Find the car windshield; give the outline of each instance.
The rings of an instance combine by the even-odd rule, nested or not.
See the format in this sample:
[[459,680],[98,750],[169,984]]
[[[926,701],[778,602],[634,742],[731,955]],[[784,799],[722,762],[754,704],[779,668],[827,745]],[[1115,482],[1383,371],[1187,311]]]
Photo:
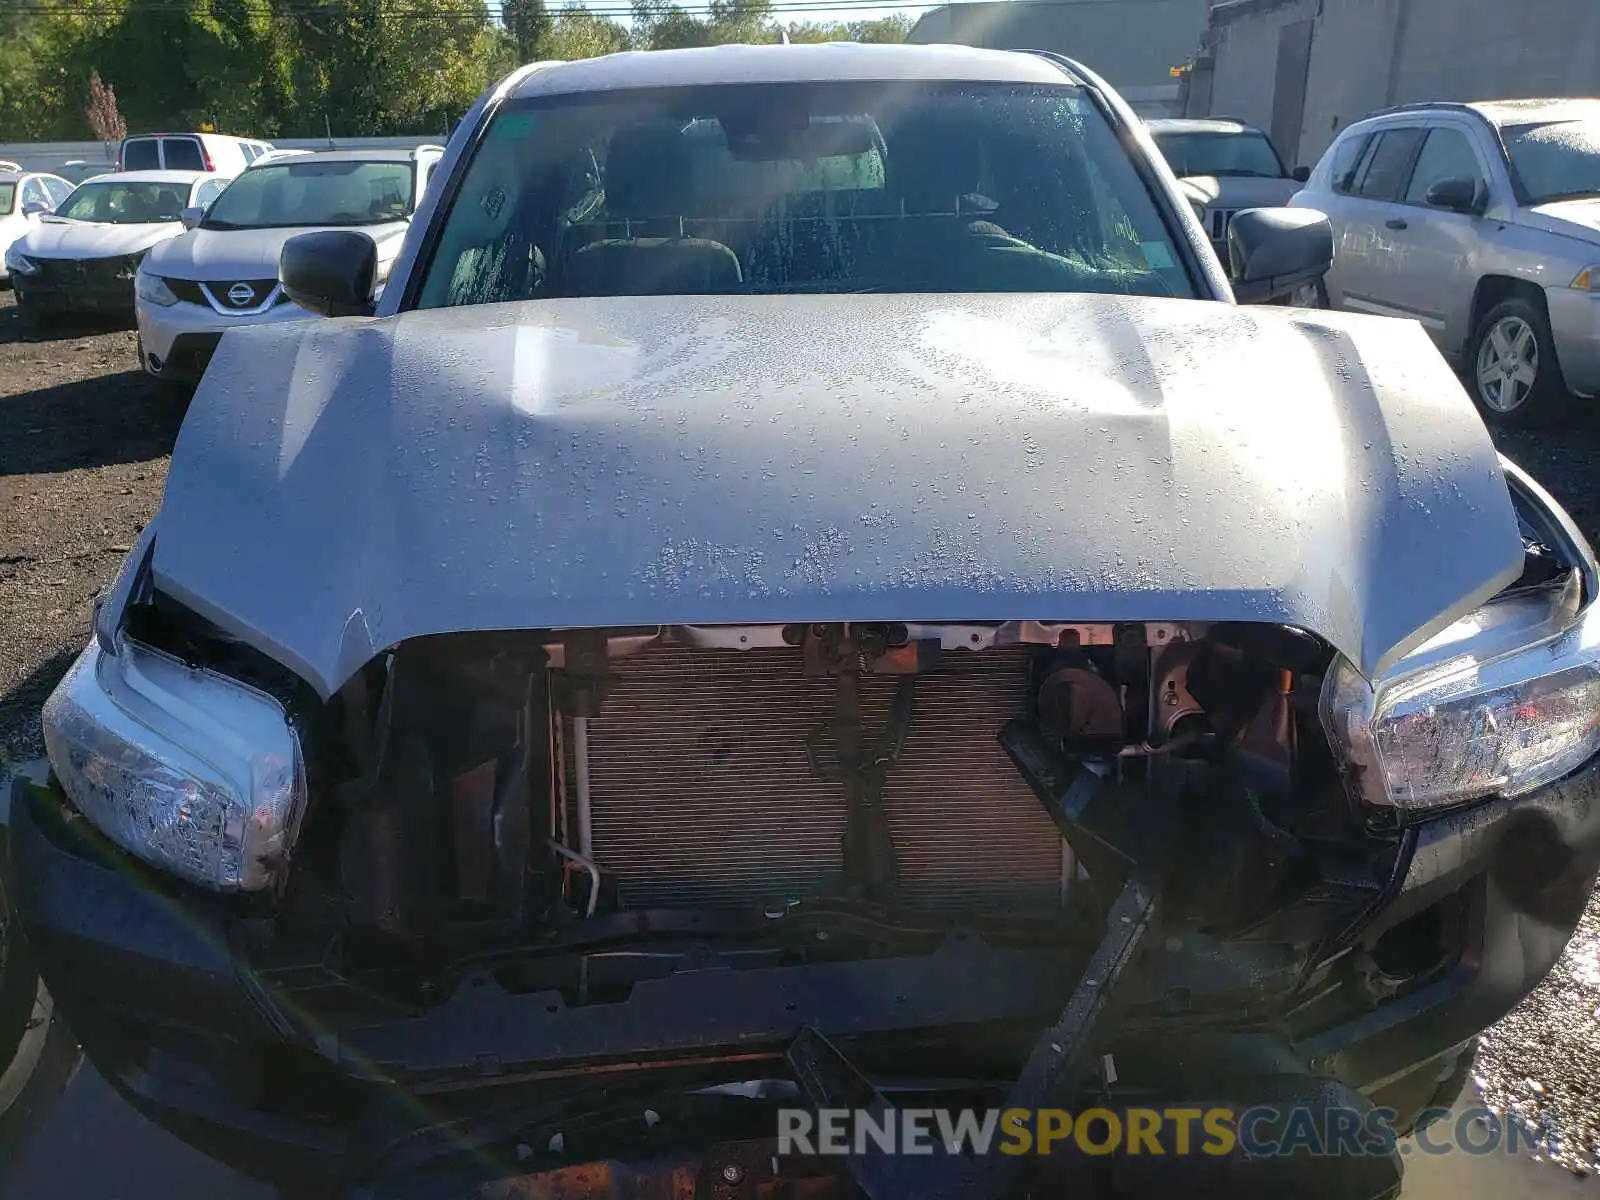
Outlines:
[[79,185],[55,211],[57,217],[80,221],[117,224],[134,224],[179,221],[187,201],[189,185],[175,182],[90,182]]
[[1153,140],[1175,174],[1181,177],[1207,176],[1285,178],[1287,173],[1270,141],[1263,134],[1251,132],[1208,133],[1194,132],[1155,133]]
[[6,215],[10,213],[15,203],[18,187],[15,181],[0,182],[0,215]]
[[1512,165],[1521,183],[1526,203],[1537,204],[1561,199],[1600,196],[1600,119],[1589,119],[1502,127],[1502,134]]
[[411,163],[400,161],[322,160],[309,156],[276,164],[253,167],[240,174],[212,205],[201,227],[212,230],[369,225],[404,219],[410,212],[414,189]]
[[1067,86],[897,84],[730,85],[546,97],[515,103],[493,121],[452,199],[414,303],[426,307],[562,296],[895,291],[1100,292],[1192,296],[1194,289],[1151,195],[1108,122],[1080,88]]

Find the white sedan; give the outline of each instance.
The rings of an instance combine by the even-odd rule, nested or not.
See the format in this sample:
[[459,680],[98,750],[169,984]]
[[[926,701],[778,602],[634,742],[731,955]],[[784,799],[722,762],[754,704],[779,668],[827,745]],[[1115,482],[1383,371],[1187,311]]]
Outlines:
[[57,175],[9,169],[18,165],[7,161],[0,161],[0,280],[5,280],[9,273],[4,262],[7,250],[18,239],[37,228],[41,216],[51,211],[72,192],[73,184]]
[[5,251],[4,260],[25,316],[32,320],[65,310],[109,310],[131,314],[134,301],[134,276],[145,253],[156,244],[185,232],[184,213],[207,209],[230,181],[223,175],[189,171],[135,171],[98,176],[77,186],[52,213],[41,214],[32,226]]

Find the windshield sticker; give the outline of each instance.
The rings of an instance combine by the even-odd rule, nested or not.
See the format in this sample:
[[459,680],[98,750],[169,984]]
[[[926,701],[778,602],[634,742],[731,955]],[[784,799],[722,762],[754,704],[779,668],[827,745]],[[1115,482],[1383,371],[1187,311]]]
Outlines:
[[504,189],[498,186],[493,186],[483,197],[481,202],[483,210],[491,220],[496,219],[499,215],[507,198]]

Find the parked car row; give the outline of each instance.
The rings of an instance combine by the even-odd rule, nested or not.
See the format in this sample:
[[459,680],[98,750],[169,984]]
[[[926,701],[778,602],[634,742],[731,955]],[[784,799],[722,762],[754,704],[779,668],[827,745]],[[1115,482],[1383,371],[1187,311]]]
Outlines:
[[222,335],[231,328],[306,317],[306,311],[291,302],[278,281],[279,256],[285,241],[308,230],[354,228],[368,234],[379,249],[375,282],[380,288],[443,149],[437,145],[409,150],[354,150],[311,153],[281,151],[261,156],[238,176],[207,211],[197,215],[191,231],[158,245],[143,259],[135,283],[140,362],[148,374],[181,384],[191,384],[201,377]]
[[4,261],[25,318],[37,326],[65,314],[89,311],[117,311],[132,314],[134,294],[133,280],[141,259],[154,245],[184,233],[184,214],[206,209],[230,182],[226,177],[189,171],[148,171],[117,172],[83,182],[7,249]]
[[[122,166],[148,161],[169,164],[159,169],[124,169],[87,180],[76,187],[56,176],[33,174],[0,175],[0,238],[5,238],[3,259],[25,319],[37,324],[88,311],[126,313],[138,323],[140,366],[155,377],[188,385],[199,379],[223,331],[245,325],[305,317],[277,283],[281,245],[293,235],[315,229],[360,228],[380,247],[377,285],[381,282],[443,150],[438,146],[390,150],[292,151],[208,135],[163,135],[124,142]],[[237,172],[172,168],[174,161],[197,161]]]
[[1310,170],[1286,171],[1264,134],[1238,121],[1150,121],[1151,136],[1181,182],[1219,252],[1225,253],[1228,222],[1240,208],[1284,203],[1328,215],[1337,250],[1326,280],[1295,297],[1297,302],[1417,320],[1465,378],[1484,418],[1503,428],[1559,416],[1574,398],[1593,400],[1600,392],[1600,99],[1532,99],[1499,102],[1415,104],[1388,110],[1348,126]]

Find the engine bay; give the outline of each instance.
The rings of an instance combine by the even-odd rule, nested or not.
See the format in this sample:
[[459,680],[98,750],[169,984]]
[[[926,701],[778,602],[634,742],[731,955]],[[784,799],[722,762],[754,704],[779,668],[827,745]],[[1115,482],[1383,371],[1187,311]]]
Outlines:
[[1342,790],[1316,717],[1328,652],[1315,638],[1280,626],[1023,622],[677,627],[447,635],[403,644],[356,676],[306,731],[313,797],[288,882],[256,925],[266,960],[316,961],[403,1008],[424,1009],[484,969],[513,992],[558,992],[568,1004],[618,1002],[639,983],[672,975],[697,954],[731,967],[783,967],[934,950],[962,931],[1000,946],[1057,947],[1091,939],[1154,830],[1184,847],[1173,872],[1188,925],[1225,938],[1274,920],[1326,921],[1329,887],[1363,897],[1381,884],[1394,845],[1372,841]]

